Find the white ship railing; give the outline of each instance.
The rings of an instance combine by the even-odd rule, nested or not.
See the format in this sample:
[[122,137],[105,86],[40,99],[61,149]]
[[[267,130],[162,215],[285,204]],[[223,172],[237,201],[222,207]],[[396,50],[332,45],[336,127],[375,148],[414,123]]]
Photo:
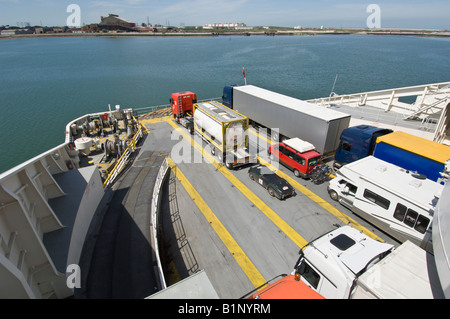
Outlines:
[[444,82],[431,84],[351,94],[339,95],[332,93],[329,97],[313,99],[306,101],[324,107],[338,107],[342,108],[343,112],[349,112],[352,116],[353,125],[357,125],[362,123],[372,125],[383,125],[388,128],[405,130],[409,133],[441,143],[450,145],[450,136],[448,133],[450,126],[449,114],[450,104],[450,82]]
[[159,279],[160,285],[160,289],[166,289],[167,285],[165,279],[159,251],[158,230],[160,224],[159,219],[160,216],[159,209],[161,197],[160,196],[161,188],[163,184],[169,170],[169,166],[167,156],[161,166],[156,179],[154,187],[151,205],[151,226],[152,242],[154,257],[156,260],[155,269],[155,273]]
[[[397,112],[403,113],[410,116],[413,113],[419,114],[429,109],[429,106],[434,104],[450,95],[450,82],[443,82],[432,84],[415,86],[400,88],[375,91],[351,94],[340,95],[334,94],[329,97],[308,100],[307,102],[324,106],[340,105],[344,104],[350,106],[358,107],[370,104],[370,105],[381,108],[386,112],[395,108]],[[399,98],[404,98],[407,97],[415,98],[415,102],[411,104],[399,101]]]

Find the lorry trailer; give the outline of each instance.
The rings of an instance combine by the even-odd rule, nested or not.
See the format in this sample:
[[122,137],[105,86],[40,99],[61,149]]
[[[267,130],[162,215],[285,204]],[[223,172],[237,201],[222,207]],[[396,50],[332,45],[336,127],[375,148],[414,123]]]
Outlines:
[[253,125],[265,127],[270,130],[272,139],[278,141],[297,137],[313,144],[318,152],[325,156],[332,155],[338,147],[339,141],[339,137],[344,129],[349,126],[350,119],[350,115],[346,114],[327,108],[322,107],[294,98],[251,85],[244,86],[225,86],[223,92],[222,103],[231,108],[248,117]]
[[170,101],[172,110],[172,114],[175,121],[185,127],[192,133],[196,133],[201,136],[204,141],[210,144],[212,155],[216,155],[220,163],[224,164],[229,168],[233,168],[250,163],[257,163],[256,154],[250,156],[249,149],[249,140],[248,135],[249,119],[246,117],[216,101],[197,103],[197,97],[195,93],[189,92],[179,92],[172,94]]
[[424,175],[429,179],[433,181],[440,181],[446,171],[446,162],[450,160],[450,146],[442,144],[400,131],[397,131],[386,135],[378,137],[373,156],[396,165],[408,170],[417,172]]
[[250,163],[251,159],[248,149],[249,142],[248,135],[248,128],[249,122],[248,118],[234,111],[215,101],[210,102],[194,104],[194,128],[195,132],[202,136],[203,139],[211,144],[211,153],[217,156],[220,162],[225,163],[228,168],[231,168]]
[[332,199],[337,201],[403,243],[408,240],[432,252],[432,246],[430,242],[431,234],[431,226],[435,209],[442,192],[444,186],[438,183],[425,178],[421,175],[410,171],[372,156],[368,156],[362,159],[346,165],[336,172],[336,177],[329,182],[328,191]]

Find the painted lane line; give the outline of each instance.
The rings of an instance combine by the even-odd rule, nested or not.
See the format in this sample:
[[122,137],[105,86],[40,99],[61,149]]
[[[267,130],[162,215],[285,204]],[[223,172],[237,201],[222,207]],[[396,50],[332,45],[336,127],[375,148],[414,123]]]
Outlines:
[[[283,172],[275,167],[265,160],[258,156],[258,159],[260,163],[268,167],[278,175],[283,178],[287,180],[291,185],[313,201],[322,207],[330,213],[345,223],[350,225],[355,228],[362,231],[367,235],[372,238],[376,240],[384,242],[381,238],[376,235],[368,230],[353,219],[343,213],[336,208],[332,205],[317,195]],[[248,130],[253,134],[259,138],[265,140],[268,144],[273,144],[273,142],[253,130]]]
[[263,285],[266,281],[258,270],[240,247],[228,231],[212,211],[200,195],[181,171],[179,167],[174,163],[172,159],[168,157],[169,166],[175,174],[182,185],[204,216],[219,237],[232,255],[241,268],[255,287],[255,288]]
[[287,223],[279,216],[267,205],[260,199],[224,166],[217,161],[212,155],[207,152],[204,152],[204,149],[187,133],[170,120],[167,122],[181,135],[188,141],[190,141],[191,145],[195,148],[221,173],[239,190],[263,213],[300,248],[305,246],[308,242],[302,237]]

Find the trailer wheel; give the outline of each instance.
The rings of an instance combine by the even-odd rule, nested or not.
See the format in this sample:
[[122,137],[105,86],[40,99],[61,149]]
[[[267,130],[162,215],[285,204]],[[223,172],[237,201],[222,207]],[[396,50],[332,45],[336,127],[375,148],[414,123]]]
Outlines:
[[335,201],[338,201],[339,197],[336,191],[332,190],[329,193],[331,199]]

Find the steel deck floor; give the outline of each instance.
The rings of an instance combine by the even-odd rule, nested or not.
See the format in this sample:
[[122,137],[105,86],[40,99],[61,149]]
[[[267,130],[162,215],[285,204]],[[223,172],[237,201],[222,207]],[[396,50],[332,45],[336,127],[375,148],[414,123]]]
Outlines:
[[[173,158],[176,165],[163,188],[160,216],[163,238],[161,243],[166,282],[172,284],[204,269],[220,298],[238,298],[255,288],[255,281],[241,265],[242,257],[251,262],[250,268],[267,280],[283,273],[291,273],[301,247],[287,234],[285,224],[307,242],[347,222],[332,214],[325,207],[332,206],[384,240],[393,243],[392,239],[329,198],[326,189],[326,184],[316,185],[307,180],[297,179],[287,168],[279,167],[282,172],[315,194],[314,198],[307,192],[303,193],[300,187],[296,196],[282,201],[271,197],[265,189],[248,178],[248,166],[225,173],[209,162],[210,156],[203,150],[203,157],[197,149],[191,149],[190,156],[199,163],[188,163],[176,160],[181,150],[189,150],[191,146],[190,135],[179,136],[176,131],[185,130],[167,122],[171,119],[145,123],[149,133],[135,162],[116,185],[114,194],[97,237],[87,283],[86,298],[143,298],[156,292],[149,240],[149,203],[153,190],[154,175],[159,169],[160,161],[166,156]],[[184,176],[184,185],[190,184],[186,189],[179,177],[179,171]],[[218,221],[223,227],[218,231],[215,225]],[[236,247],[242,250],[243,254],[236,254]],[[262,205],[271,215],[261,210]],[[320,205],[322,200],[330,205]],[[203,210],[209,210],[208,216]]]

